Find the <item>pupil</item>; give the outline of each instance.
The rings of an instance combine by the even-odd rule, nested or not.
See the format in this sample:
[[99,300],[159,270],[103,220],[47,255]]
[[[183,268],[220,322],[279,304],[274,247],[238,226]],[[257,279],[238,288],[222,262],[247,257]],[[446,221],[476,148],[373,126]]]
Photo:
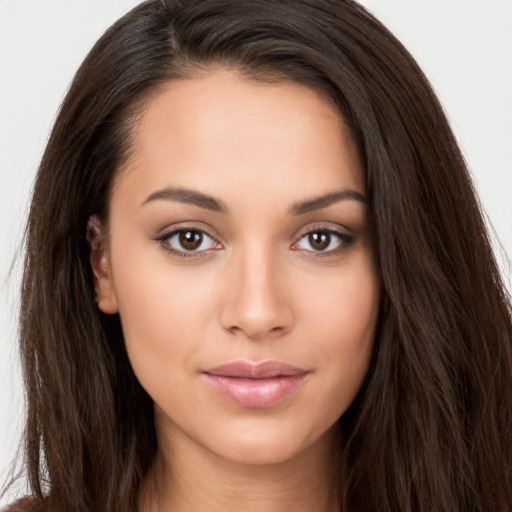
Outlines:
[[194,250],[198,248],[201,244],[203,238],[201,233],[196,231],[184,231],[180,233],[179,238],[180,245],[186,250]]
[[323,250],[325,249],[330,245],[331,237],[330,233],[324,232],[315,232],[317,233],[312,233],[308,236],[311,246],[316,250]]

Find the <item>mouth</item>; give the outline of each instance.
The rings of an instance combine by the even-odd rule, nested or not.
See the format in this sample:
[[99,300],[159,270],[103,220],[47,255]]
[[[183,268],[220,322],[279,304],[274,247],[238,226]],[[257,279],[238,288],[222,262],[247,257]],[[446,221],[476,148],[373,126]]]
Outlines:
[[225,398],[243,407],[254,408],[266,408],[277,404],[296,389],[303,380],[310,372],[300,368],[276,361],[268,361],[256,364],[243,361],[239,361],[216,367],[203,372],[210,385]]

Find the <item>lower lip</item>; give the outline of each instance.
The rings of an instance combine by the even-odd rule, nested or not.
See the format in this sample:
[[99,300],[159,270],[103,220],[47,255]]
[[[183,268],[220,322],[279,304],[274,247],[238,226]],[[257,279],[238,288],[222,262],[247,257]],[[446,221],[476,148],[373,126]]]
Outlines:
[[210,384],[221,394],[225,397],[241,406],[251,408],[262,408],[274,406],[295,390],[307,373],[296,375],[257,379],[230,377],[207,374],[205,374]]

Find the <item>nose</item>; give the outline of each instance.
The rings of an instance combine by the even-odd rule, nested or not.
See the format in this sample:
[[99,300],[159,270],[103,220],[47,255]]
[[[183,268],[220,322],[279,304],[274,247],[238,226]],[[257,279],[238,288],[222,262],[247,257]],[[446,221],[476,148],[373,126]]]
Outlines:
[[242,334],[253,340],[277,337],[290,331],[294,321],[293,311],[290,299],[289,287],[291,283],[286,283],[286,278],[276,257],[260,251],[246,251],[233,257],[223,284],[225,288],[225,300],[220,313],[220,321],[224,329],[229,330],[233,334]]

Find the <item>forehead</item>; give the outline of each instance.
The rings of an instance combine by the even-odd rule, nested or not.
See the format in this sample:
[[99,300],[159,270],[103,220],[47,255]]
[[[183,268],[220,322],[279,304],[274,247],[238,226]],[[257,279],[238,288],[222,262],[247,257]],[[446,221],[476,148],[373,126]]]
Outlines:
[[150,193],[161,186],[179,186],[203,189],[220,197],[227,192],[230,184],[257,194],[265,184],[268,190],[277,188],[288,192],[306,195],[308,189],[315,188],[315,193],[328,192],[335,188],[351,187],[364,195],[364,178],[357,149],[344,120],[331,103],[309,88],[295,82],[287,81],[272,83],[250,80],[233,71],[215,70],[196,78],[171,81],[148,100],[145,109],[135,125],[131,157],[118,174],[113,191],[124,182],[130,181],[133,189]]

